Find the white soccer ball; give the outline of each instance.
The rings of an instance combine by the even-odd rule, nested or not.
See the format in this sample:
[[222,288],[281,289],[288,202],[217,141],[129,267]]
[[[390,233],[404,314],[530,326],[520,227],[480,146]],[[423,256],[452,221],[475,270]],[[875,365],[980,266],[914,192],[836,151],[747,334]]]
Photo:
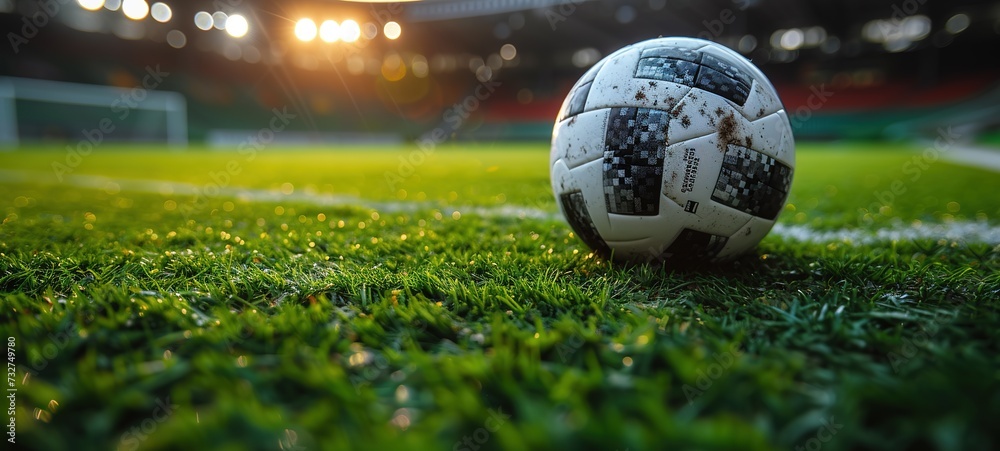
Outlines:
[[785,204],[794,171],[794,141],[788,117],[772,84],[756,66],[734,51],[709,41],[689,38],[659,38],[627,46],[603,59],[585,73],[568,94],[554,126],[550,159],[551,181],[557,202],[573,230],[591,249],[619,261],[720,261],[734,258],[752,249],[769,232]]

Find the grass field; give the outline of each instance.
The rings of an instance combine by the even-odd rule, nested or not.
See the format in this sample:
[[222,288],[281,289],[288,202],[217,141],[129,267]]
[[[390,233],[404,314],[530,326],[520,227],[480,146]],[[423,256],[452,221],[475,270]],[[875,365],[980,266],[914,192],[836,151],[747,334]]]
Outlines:
[[[793,191],[777,228],[752,255],[730,264],[698,270],[673,270],[653,265],[619,267],[593,256],[561,219],[549,189],[546,145],[447,147],[425,156],[414,149],[267,150],[255,156],[224,152],[105,148],[68,165],[64,150],[39,148],[0,153],[0,327],[14,344],[17,446],[27,449],[423,449],[438,450],[519,449],[987,449],[1000,447],[1000,231],[1000,178],[997,174],[921,158],[920,148],[869,144],[801,145]],[[58,180],[53,161],[65,172]]]

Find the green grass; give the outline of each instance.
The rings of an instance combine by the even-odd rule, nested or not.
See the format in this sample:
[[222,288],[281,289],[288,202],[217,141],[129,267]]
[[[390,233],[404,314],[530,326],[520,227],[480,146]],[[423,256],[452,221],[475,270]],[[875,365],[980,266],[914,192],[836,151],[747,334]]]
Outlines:
[[994,132],[985,133],[979,140],[979,142],[995,147],[1000,146],[1000,131],[992,131]]
[[[769,235],[754,254],[730,264],[696,271],[645,265],[622,267],[594,257],[559,218],[548,184],[548,153],[543,145],[440,148],[393,187],[385,180],[414,149],[266,150],[251,160],[238,153],[105,148],[83,159],[66,184],[57,182],[50,166],[66,153],[44,148],[2,153],[0,181],[0,329],[16,339],[17,445],[27,449],[608,449],[986,449],[1000,446],[994,423],[1000,414],[1000,248],[985,243],[927,240],[884,243],[800,242]],[[792,196],[780,222],[823,230],[877,228],[965,221],[1000,224],[1000,176],[936,161],[914,181],[909,161],[920,153],[901,145],[802,145]],[[897,179],[906,187],[887,210],[870,207]],[[266,200],[238,196],[237,188],[284,191],[286,198]],[[556,216],[485,214],[505,206],[550,212]],[[134,179],[153,179],[189,184],[139,190]],[[222,192],[212,188],[231,161],[239,168]],[[301,193],[340,196],[334,205],[311,203]]]

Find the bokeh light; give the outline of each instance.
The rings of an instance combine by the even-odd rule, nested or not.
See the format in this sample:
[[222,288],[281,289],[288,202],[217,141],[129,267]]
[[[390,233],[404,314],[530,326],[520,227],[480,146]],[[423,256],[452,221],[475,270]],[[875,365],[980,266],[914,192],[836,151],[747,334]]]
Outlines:
[[361,30],[359,24],[353,20],[349,19],[342,22],[340,29],[340,37],[345,42],[356,42],[361,36]]
[[614,15],[616,21],[622,24],[628,24],[632,22],[636,19],[637,15],[636,9],[630,5],[623,5],[617,9]]
[[738,43],[737,48],[741,53],[748,54],[757,48],[758,42],[757,38],[753,35],[747,34],[742,37]]
[[394,40],[398,39],[401,35],[401,27],[398,23],[393,21],[389,21],[384,25],[383,30],[384,35],[390,40]]
[[493,77],[493,70],[488,66],[484,65],[480,67],[475,71],[476,78],[480,81],[484,83],[490,81]]
[[168,22],[172,17],[172,11],[170,7],[166,4],[161,2],[157,2],[152,5],[150,9],[150,14],[153,18],[155,20],[159,22],[164,23]]
[[370,40],[374,39],[378,34],[378,28],[375,24],[370,22],[365,22],[362,27],[362,35],[365,39]]
[[182,48],[186,45],[187,41],[186,35],[182,31],[178,30],[172,30],[167,33],[166,38],[168,45],[174,48],[178,49]]
[[330,20],[325,20],[319,27],[319,38],[325,42],[332,43],[338,41],[340,38],[340,25],[336,21]]
[[352,54],[347,58],[346,62],[347,68],[349,73],[353,75],[361,75],[365,70],[365,63],[364,58],[360,55],[356,54]]
[[381,73],[387,81],[398,81],[404,78],[407,72],[406,67],[400,55],[396,53],[391,53],[385,57],[381,66]]
[[500,50],[500,55],[504,60],[508,61],[512,60],[516,57],[517,53],[517,48],[513,45],[508,43],[503,45]]
[[970,26],[971,22],[970,18],[967,14],[959,13],[948,19],[945,25],[946,31],[953,34],[957,34],[966,30]]
[[499,70],[503,65],[503,59],[498,53],[493,53],[488,56],[486,60],[486,65],[494,71]]
[[422,55],[418,54],[413,56],[411,64],[411,68],[413,75],[419,78],[426,78],[429,74],[429,66],[427,58]]
[[222,55],[227,59],[231,61],[236,61],[242,59],[242,48],[235,42],[230,41],[225,43],[222,49]]
[[200,11],[194,15],[194,22],[197,28],[201,30],[207,31],[213,27],[213,20],[212,15],[204,11]]
[[83,8],[90,11],[96,11],[104,6],[104,0],[77,0],[77,3]]
[[225,27],[227,33],[231,36],[237,38],[245,36],[249,30],[249,24],[247,20],[243,15],[235,14],[228,17]]
[[786,50],[795,50],[801,48],[805,42],[805,37],[803,31],[798,29],[789,29],[782,34],[779,40],[780,47]]
[[216,29],[221,30],[225,30],[227,20],[229,15],[224,12],[220,11],[216,11],[216,12],[212,14],[213,24]]
[[312,20],[307,18],[303,18],[296,23],[294,32],[296,37],[300,40],[306,42],[314,40],[317,35],[317,28],[316,23]]
[[258,63],[262,60],[262,56],[260,52],[256,47],[252,46],[248,46],[244,48],[243,55],[243,60],[248,63],[254,64]]
[[586,68],[596,63],[601,59],[601,55],[600,51],[594,48],[584,48],[575,52],[572,57],[572,63],[579,68]]
[[532,90],[527,88],[523,88],[518,91],[517,95],[517,99],[520,104],[527,104],[531,103],[534,99],[534,94]]
[[133,20],[143,20],[149,13],[149,5],[143,0],[124,0],[122,6],[122,10],[126,17]]

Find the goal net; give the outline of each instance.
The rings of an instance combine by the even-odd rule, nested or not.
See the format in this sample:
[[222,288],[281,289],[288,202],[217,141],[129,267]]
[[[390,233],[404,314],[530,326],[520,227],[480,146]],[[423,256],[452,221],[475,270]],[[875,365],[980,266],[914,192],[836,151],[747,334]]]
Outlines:
[[174,146],[186,146],[188,141],[186,101],[180,93],[149,90],[140,86],[132,89],[11,77],[0,77],[0,146],[15,146],[26,143],[60,141],[66,142],[87,141],[94,145],[106,142],[162,142]]

